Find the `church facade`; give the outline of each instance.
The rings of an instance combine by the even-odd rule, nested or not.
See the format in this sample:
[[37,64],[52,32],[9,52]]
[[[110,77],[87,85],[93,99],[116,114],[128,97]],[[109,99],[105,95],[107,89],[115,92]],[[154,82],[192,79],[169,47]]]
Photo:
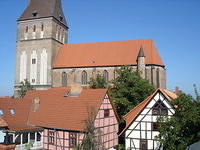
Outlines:
[[87,86],[91,77],[95,78],[97,74],[103,75],[106,81],[110,81],[117,77],[116,70],[122,66],[127,65],[132,66],[133,70],[138,70],[143,78],[148,79],[150,83],[154,85],[157,88],[166,88],[166,72],[165,67],[154,43],[152,40],[134,40],[110,42],[87,43],[77,44],[68,44],[68,26],[63,13],[61,0],[51,0],[51,2],[44,0],[30,0],[28,6],[18,20],[17,31],[16,63],[15,94],[16,95],[21,82],[26,79],[38,90],[47,89],[53,87],[69,86],[75,83],[79,83],[84,86]]

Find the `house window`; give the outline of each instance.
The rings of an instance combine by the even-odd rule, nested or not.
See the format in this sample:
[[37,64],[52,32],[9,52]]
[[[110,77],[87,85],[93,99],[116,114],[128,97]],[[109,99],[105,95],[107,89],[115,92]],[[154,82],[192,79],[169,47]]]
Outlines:
[[2,109],[0,109],[0,116],[4,116],[2,115],[4,114]]
[[147,150],[147,140],[140,140],[140,150]]
[[36,58],[32,59],[32,64],[36,64],[36,59],[34,59]]
[[103,75],[104,79],[107,84],[108,81],[108,74],[107,70],[104,70]]
[[161,100],[158,100],[156,104],[153,106],[152,111],[152,115],[168,115],[168,109],[167,108]]
[[9,109],[9,113],[12,115],[16,114],[15,113],[15,110],[13,109]]
[[81,81],[82,85],[87,85],[87,72],[85,71],[82,72],[82,77]]
[[62,85],[63,87],[67,86],[67,73],[66,72],[62,72]]
[[75,133],[69,133],[69,146],[72,147],[76,146],[77,144],[77,134]]
[[49,131],[48,134],[48,140],[49,144],[55,145],[54,144],[54,133],[56,132],[52,131]]
[[160,127],[165,123],[161,122],[163,123],[159,122],[152,122],[152,130],[154,131],[158,131],[159,127]]
[[110,116],[110,110],[109,109],[105,109],[104,112],[104,116],[105,118]]

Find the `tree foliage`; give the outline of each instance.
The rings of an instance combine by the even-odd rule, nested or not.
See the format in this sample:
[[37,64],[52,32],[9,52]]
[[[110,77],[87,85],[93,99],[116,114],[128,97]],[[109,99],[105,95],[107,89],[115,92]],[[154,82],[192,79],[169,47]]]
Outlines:
[[95,125],[96,114],[97,114],[94,108],[88,108],[88,120],[86,120],[86,130],[85,128],[86,133],[81,145],[77,146],[77,149],[86,150],[104,150],[102,141],[101,137],[102,138],[100,129],[96,128]]
[[96,78],[91,78],[90,83],[89,81],[90,88],[95,89],[102,88],[106,88],[107,86],[107,84],[104,78],[104,77],[99,74],[97,74]]
[[26,94],[28,91],[33,90],[33,87],[27,79],[23,80],[25,81],[22,81],[20,86],[19,89],[18,93],[20,98],[23,98]]
[[114,101],[114,103],[118,113],[120,116],[124,115],[129,111],[135,106],[146,98],[155,91],[155,88],[146,80],[140,77],[139,73],[134,71],[133,70],[131,67],[127,66],[123,66],[122,68],[116,71],[117,74],[117,78],[112,81],[113,84],[113,88],[110,89],[110,93]]
[[199,141],[200,137],[200,100],[196,98],[194,100],[191,96],[183,94],[171,103],[176,107],[176,111],[173,117],[170,118],[164,117],[158,119],[161,120],[165,122],[165,124],[159,128],[160,134],[161,139],[160,140],[163,145],[165,150],[184,150],[187,146],[196,142]]

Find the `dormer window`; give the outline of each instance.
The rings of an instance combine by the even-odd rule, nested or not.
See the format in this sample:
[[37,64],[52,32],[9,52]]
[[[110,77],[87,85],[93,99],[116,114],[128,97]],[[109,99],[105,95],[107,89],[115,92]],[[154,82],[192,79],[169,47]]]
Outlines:
[[32,14],[33,17],[36,17],[38,14],[35,10]]
[[59,18],[62,23],[63,20],[63,16],[62,18],[61,14]]
[[13,109],[9,109],[9,112],[11,115],[15,115],[15,110]]
[[2,109],[0,109],[0,116],[4,116],[2,115],[4,114]]

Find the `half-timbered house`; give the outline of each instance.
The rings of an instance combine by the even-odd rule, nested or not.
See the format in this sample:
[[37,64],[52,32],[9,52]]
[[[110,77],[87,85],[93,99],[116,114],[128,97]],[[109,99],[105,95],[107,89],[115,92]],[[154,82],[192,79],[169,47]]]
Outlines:
[[126,125],[125,129],[121,132],[120,136],[125,136],[125,141],[126,149],[135,150],[156,150],[161,148],[161,146],[159,143],[158,138],[159,134],[158,127],[163,124],[159,122],[158,122],[157,118],[159,117],[157,116],[172,116],[175,112],[174,108],[170,103],[171,100],[176,98],[177,96],[176,94],[170,91],[162,89],[157,89],[154,93],[139,104],[137,106],[124,116],[124,118],[126,121]]
[[[32,91],[28,92],[24,99],[20,100],[21,105],[25,105],[25,100],[27,104],[25,108],[30,111],[26,115],[27,120],[26,121],[27,127],[41,131],[41,135],[40,140],[43,149],[56,150],[71,150],[77,145],[81,143],[87,133],[87,122],[90,118],[92,113],[95,119],[94,122],[94,127],[99,131],[97,136],[102,147],[106,149],[111,149],[117,145],[118,145],[118,119],[117,114],[110,99],[106,89],[82,89],[81,87],[72,89],[68,87],[66,88],[54,88],[47,90],[36,91]],[[24,133],[27,130],[25,129],[19,130]],[[23,137],[18,136],[23,143]],[[16,116],[15,120],[18,120],[18,117]],[[8,133],[13,136],[12,132]],[[12,108],[8,104],[8,108]],[[15,135],[13,139],[17,138]],[[19,112],[16,110],[16,114]],[[16,141],[12,141],[17,144]],[[2,108],[5,106],[1,106]]]

